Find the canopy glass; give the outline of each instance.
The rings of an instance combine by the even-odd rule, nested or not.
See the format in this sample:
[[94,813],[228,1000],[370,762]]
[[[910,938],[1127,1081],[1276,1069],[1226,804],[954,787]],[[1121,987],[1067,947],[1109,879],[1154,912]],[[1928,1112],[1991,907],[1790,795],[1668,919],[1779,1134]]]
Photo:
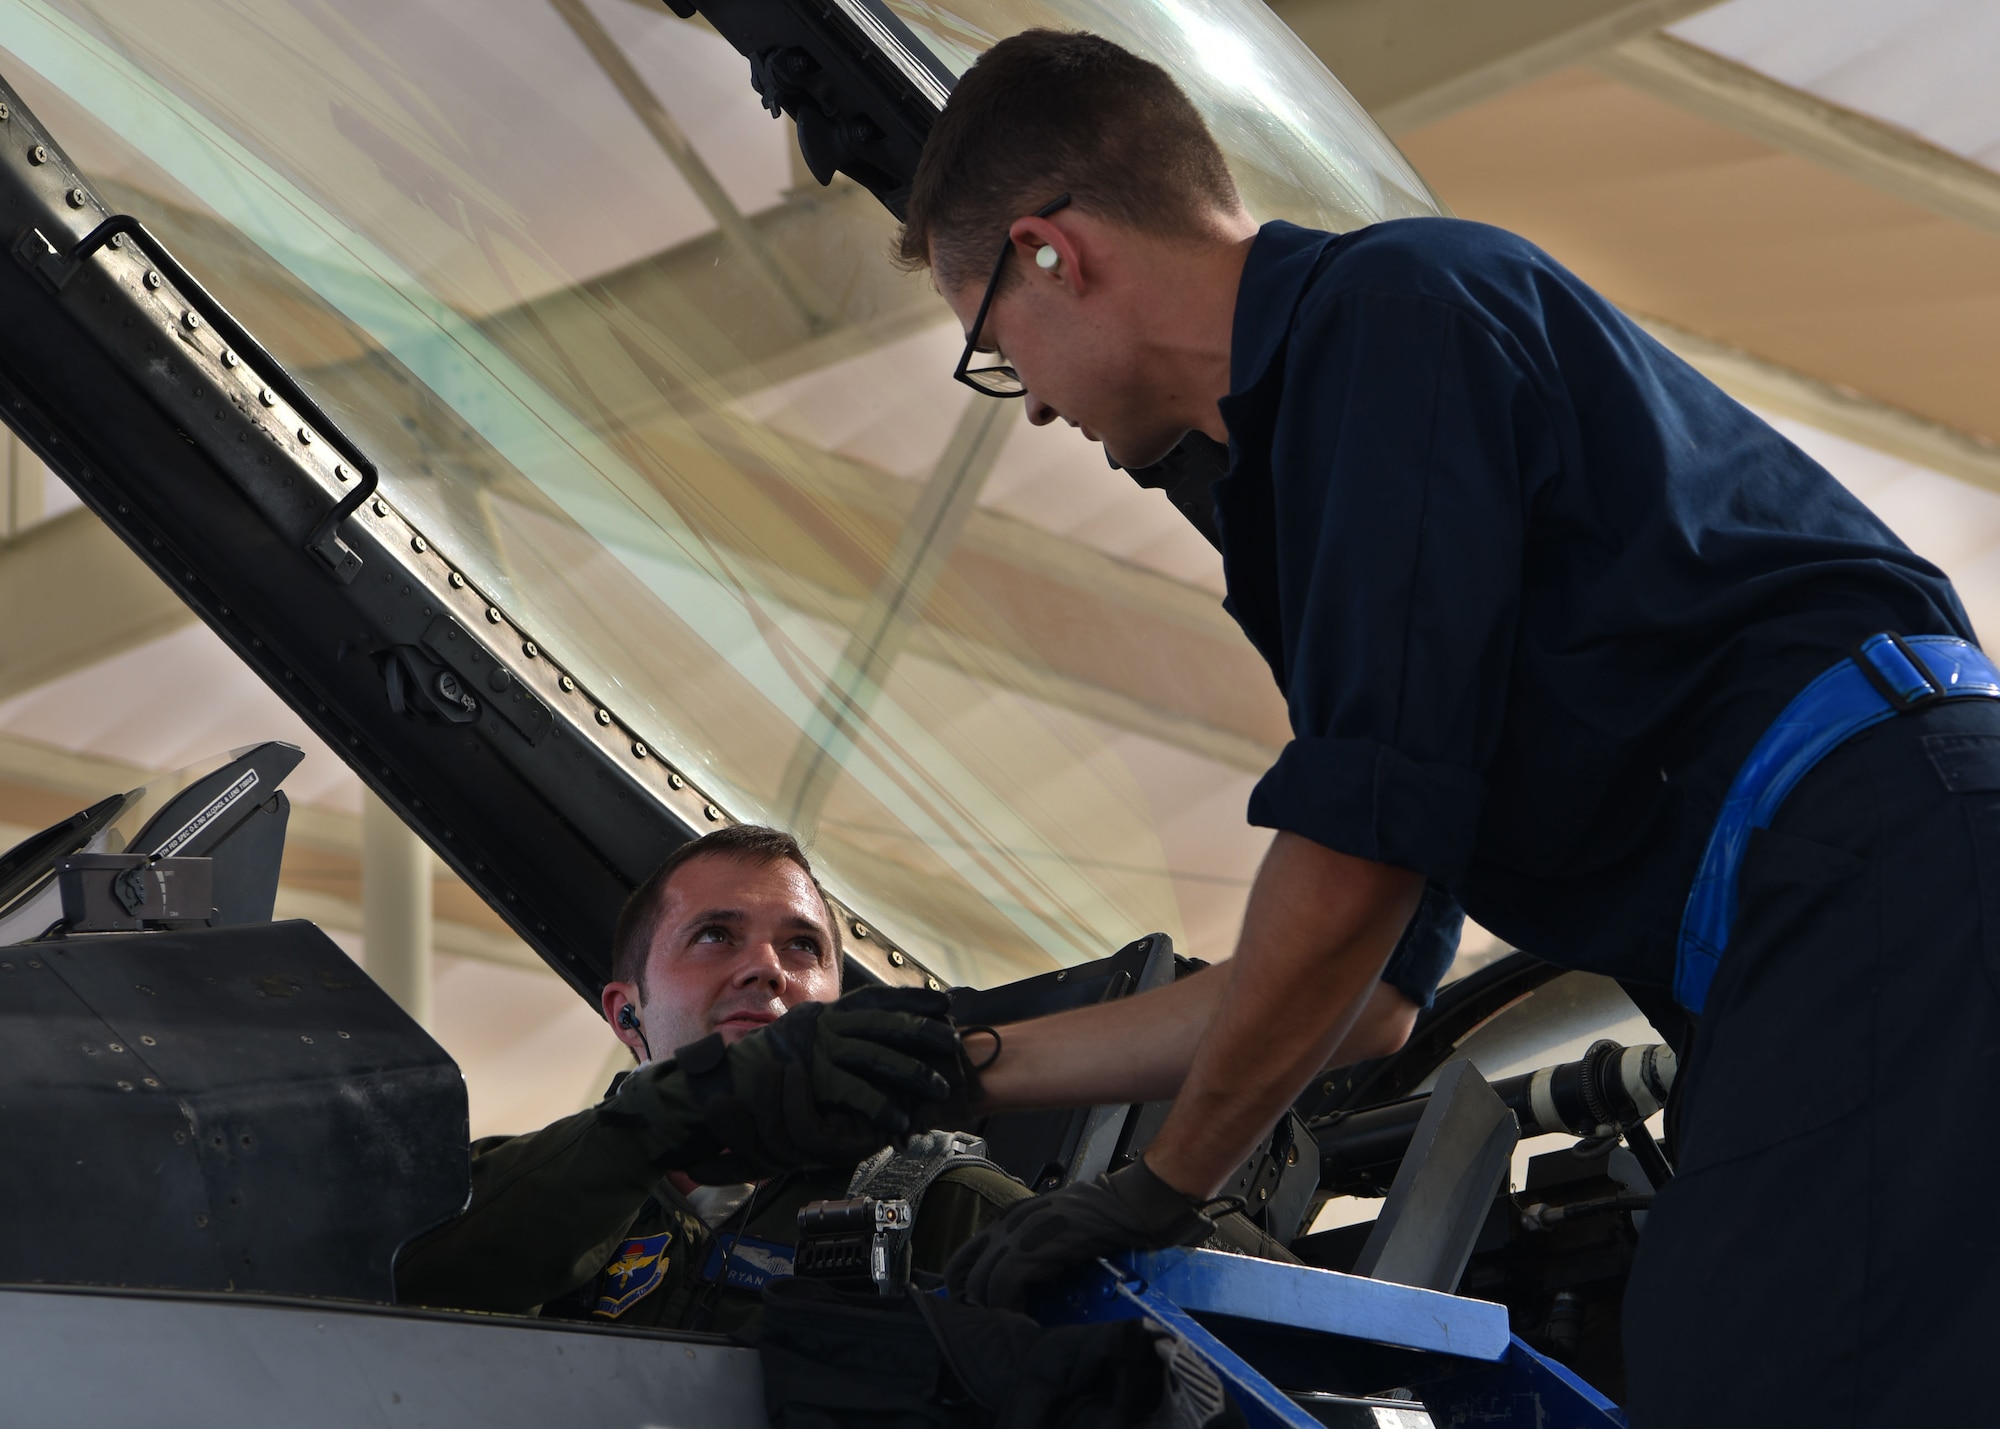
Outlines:
[[[926,280],[889,263],[893,218],[845,179],[822,189],[805,174],[788,126],[761,110],[743,59],[709,29],[638,0],[0,0],[0,65],[115,207],[141,216],[374,456],[386,493],[477,586],[733,815],[798,829],[847,900],[945,976],[982,985],[1089,958],[1156,928],[1208,958],[1224,955],[1264,835],[1243,826],[1244,795],[1287,736],[1284,711],[1261,662],[1220,608],[1217,558],[1161,497],[1138,489],[1073,432],[1029,429],[1017,404],[979,400],[948,378],[962,335]],[[1091,28],[1163,61],[1188,87],[1228,151],[1254,213],[1337,228],[1436,209],[1423,183],[1324,70],[1257,1],[895,3],[891,6],[954,73],[997,37],[1034,25]]]

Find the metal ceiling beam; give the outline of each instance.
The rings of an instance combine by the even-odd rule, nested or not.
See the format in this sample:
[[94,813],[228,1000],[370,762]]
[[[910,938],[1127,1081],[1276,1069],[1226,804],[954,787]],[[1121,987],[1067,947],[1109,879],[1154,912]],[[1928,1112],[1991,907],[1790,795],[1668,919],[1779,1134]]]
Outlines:
[[1621,82],[1766,143],[1814,161],[1895,196],[1989,232],[2000,233],[2000,174],[1871,116],[1822,100],[1751,68],[1669,35],[1652,33],[1596,57],[1596,67]]
[[1664,321],[1635,314],[1635,319],[1656,338],[1737,399],[1765,411],[1801,420],[1819,429],[1987,489],[2000,492],[2000,446],[1858,393],[1774,364],[1745,351],[1693,334]]
[[124,792],[144,785],[153,773],[133,764],[91,755],[74,753],[15,736],[0,734],[0,784],[20,785],[75,799],[77,810],[112,793]]
[[14,614],[0,626],[0,698],[10,697],[179,630],[196,617],[91,511],[77,508],[0,542],[0,609]]
[[549,0],[556,11],[573,32],[636,117],[731,242],[746,252],[777,294],[794,310],[809,332],[819,333],[835,325],[838,320],[804,277],[766,242],[762,231],[750,223],[676,121],[616,41],[583,0]]
[[[982,680],[1245,771],[1259,774],[1270,766],[1288,736],[1282,703],[1257,655],[1214,594],[1005,515],[974,507],[966,513],[953,550],[959,617],[937,625],[919,619],[901,636],[906,654],[948,665],[964,663],[972,651]],[[900,532],[910,523],[909,482],[771,433],[764,439],[791,447],[796,460],[810,467],[822,496],[838,500],[849,518],[878,519]],[[824,611],[846,630],[867,624],[870,592],[804,583],[776,552],[735,547],[735,554],[772,590],[803,608]],[[1114,629],[1141,651],[1161,640],[1176,641],[1178,675],[1162,682],[1154,665],[1144,675],[1109,659],[1097,632]]]
[[1658,29],[1712,4],[1714,0],[1517,0],[1501,5],[1488,0],[1272,0],[1272,7],[1391,135],[1404,133]]
[[965,407],[944,452],[923,487],[884,570],[819,697],[814,724],[800,735],[780,785],[779,805],[792,827],[815,829],[822,806],[842,767],[841,754],[853,747],[913,630],[921,623],[922,612],[1009,435],[1013,413],[1000,403],[974,401]]
[[[533,950],[513,935],[437,917],[432,924],[433,951],[444,956],[462,958],[540,974],[549,973],[547,965]],[[324,928],[363,937],[365,918],[363,903],[324,892],[280,883],[274,911],[274,919],[304,919]]]

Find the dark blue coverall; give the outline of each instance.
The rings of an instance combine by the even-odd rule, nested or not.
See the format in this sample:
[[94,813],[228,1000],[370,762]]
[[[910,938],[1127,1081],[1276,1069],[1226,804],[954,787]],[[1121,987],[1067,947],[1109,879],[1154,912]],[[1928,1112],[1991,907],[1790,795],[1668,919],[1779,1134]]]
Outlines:
[[[1799,690],[1873,632],[1972,636],[1951,586],[1816,464],[1526,241],[1471,222],[1417,218],[1335,236],[1272,222],[1257,237],[1242,278],[1232,338],[1231,472],[1214,486],[1231,609],[1287,696],[1294,738],[1251,796],[1250,821],[1427,876],[1500,937],[1551,963],[1613,975],[1657,1004],[1668,996],[1688,885],[1732,777],[1763,731]],[[1692,1039],[1676,1110],[1678,1173],[1649,1215],[1625,1307],[1630,1406],[1635,1425],[1900,1423],[1919,1402],[1969,1407],[2000,1320],[2000,1232],[1992,1209],[2000,1154],[2000,703],[1968,699],[1900,716],[1855,737],[1813,769],[1748,848],[1733,938]]]

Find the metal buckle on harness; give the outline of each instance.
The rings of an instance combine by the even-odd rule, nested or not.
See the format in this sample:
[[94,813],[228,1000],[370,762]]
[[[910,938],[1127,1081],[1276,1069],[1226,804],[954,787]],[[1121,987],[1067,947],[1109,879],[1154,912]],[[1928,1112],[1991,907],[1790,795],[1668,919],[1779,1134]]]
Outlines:
[[1898,714],[1907,713],[1946,699],[1946,688],[1931,672],[1914,649],[1899,634],[1884,632],[1865,638],[1854,647],[1852,657],[1854,664]]
[[863,1197],[807,1202],[798,1213],[799,1234],[793,1268],[794,1275],[831,1282],[838,1288],[864,1290],[871,1287],[882,1296],[899,1295],[909,1279],[908,1236],[914,1225],[913,1207],[907,1199]]

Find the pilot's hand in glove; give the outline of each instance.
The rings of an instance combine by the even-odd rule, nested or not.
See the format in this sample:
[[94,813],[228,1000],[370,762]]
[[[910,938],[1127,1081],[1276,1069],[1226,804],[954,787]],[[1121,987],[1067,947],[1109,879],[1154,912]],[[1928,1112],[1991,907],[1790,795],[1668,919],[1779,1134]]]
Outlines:
[[796,1168],[852,1165],[926,1119],[927,1108],[963,1095],[962,1055],[944,994],[921,989],[876,987],[858,990],[833,1003],[804,1002],[756,1033],[728,1046],[717,1033],[677,1050],[671,1061],[640,1068],[620,1088],[614,1102],[645,1117],[655,1134],[657,1164],[685,1171],[697,1181],[722,1182],[758,1179]]
[[1011,1310],[1021,1309],[1031,1288],[1114,1250],[1195,1244],[1207,1238],[1215,1226],[1198,1202],[1160,1180],[1141,1159],[1113,1174],[1078,1183],[1021,1202],[959,1249],[945,1268],[948,1293],[978,1305]]

